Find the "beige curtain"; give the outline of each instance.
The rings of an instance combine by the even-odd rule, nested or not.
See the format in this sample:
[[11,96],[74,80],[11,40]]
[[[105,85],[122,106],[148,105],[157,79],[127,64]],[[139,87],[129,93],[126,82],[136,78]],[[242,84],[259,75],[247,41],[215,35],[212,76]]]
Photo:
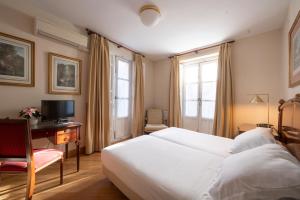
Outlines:
[[171,58],[171,66],[170,81],[170,85],[169,104],[169,126],[172,127],[181,127],[181,114],[180,95],[180,74],[179,76],[180,71],[179,64],[179,60],[177,56]]
[[90,154],[96,151],[99,151],[105,147],[109,145],[110,139],[110,97],[109,93],[110,87],[110,73],[109,56],[109,52],[108,41],[104,38],[93,33],[90,38],[90,48],[88,90],[87,120],[86,129],[86,153]]
[[134,78],[135,78],[134,83],[134,94],[133,109],[132,136],[136,137],[143,134],[144,126],[144,78],[143,67],[142,56],[138,54],[134,54],[134,68],[135,73]]
[[232,66],[231,59],[231,43],[226,43],[221,45],[219,55],[219,66],[218,73],[216,103],[215,109],[214,126],[214,131],[215,135],[230,138],[234,138],[233,125],[233,94],[232,83],[231,64]]

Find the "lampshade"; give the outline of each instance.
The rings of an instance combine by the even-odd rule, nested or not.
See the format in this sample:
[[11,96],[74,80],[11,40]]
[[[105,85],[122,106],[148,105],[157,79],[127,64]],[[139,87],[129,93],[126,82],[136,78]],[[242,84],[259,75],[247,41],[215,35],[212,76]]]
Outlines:
[[142,22],[145,26],[152,27],[158,24],[161,18],[161,16],[160,11],[158,7],[154,5],[144,5],[140,10],[140,18]]
[[264,101],[260,96],[256,95],[255,95],[253,99],[252,98],[250,102],[251,104],[264,103]]

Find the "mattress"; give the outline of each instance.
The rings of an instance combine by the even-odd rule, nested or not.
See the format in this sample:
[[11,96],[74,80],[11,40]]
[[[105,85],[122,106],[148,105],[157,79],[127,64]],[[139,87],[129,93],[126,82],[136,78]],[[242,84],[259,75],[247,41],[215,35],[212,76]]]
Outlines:
[[207,191],[210,185],[216,176],[224,159],[223,157],[207,152],[194,149],[152,136],[145,135],[107,147],[102,152],[102,161],[105,169],[106,169],[135,194],[145,200],[164,199],[192,200],[205,199],[209,198],[207,195]]
[[154,132],[150,134],[151,136],[166,140],[182,145],[192,148],[200,150],[209,152],[220,156],[226,157],[231,154],[230,153],[230,147],[232,144],[233,140],[228,138],[221,137],[203,133],[200,133],[184,129],[173,127],[169,128]]

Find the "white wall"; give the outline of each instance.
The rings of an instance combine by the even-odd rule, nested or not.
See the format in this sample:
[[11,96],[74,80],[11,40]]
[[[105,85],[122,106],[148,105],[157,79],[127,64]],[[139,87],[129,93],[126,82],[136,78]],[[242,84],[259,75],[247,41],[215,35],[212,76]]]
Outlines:
[[165,59],[160,61],[154,62],[154,107],[159,108],[164,110],[168,110],[169,94],[170,71],[170,61],[169,59]]
[[[248,104],[251,97],[247,94],[258,93],[266,93],[270,94],[271,111],[270,112],[270,122],[275,125],[277,124],[277,104],[279,99],[282,98],[282,92],[283,88],[282,84],[281,63],[281,30],[277,30],[247,38],[241,39],[235,42],[233,46],[233,74],[235,102],[236,104],[234,108],[234,128],[243,123],[250,123],[267,122],[267,105],[260,106]],[[170,70],[170,63],[169,59],[154,62],[154,92],[155,96],[154,105],[159,108],[168,109],[169,86]]]
[[145,110],[149,109],[154,107],[155,95],[154,90],[155,92],[154,81],[154,66],[153,62],[148,59],[144,59],[145,67],[145,72],[144,70],[145,75],[144,86],[144,104]]
[[289,70],[288,41],[288,35],[291,27],[297,15],[300,8],[300,1],[298,0],[291,0],[291,1],[287,15],[284,25],[282,33],[282,52],[281,50],[282,56],[282,71],[284,83],[284,98],[286,99],[291,98],[295,96],[295,94],[300,93],[300,85],[293,88],[289,88],[288,82],[289,78]]
[[[75,120],[79,121],[85,124],[87,93],[88,67],[88,52],[84,52],[72,47],[45,37],[34,35],[34,19],[27,15],[2,5],[0,5],[0,32],[9,34],[29,40],[35,41],[35,87],[21,87],[0,85],[0,118],[6,117],[17,118],[20,110],[25,107],[32,106],[40,108],[40,100],[53,99],[57,100],[62,99],[74,99],[76,107]],[[82,60],[82,82],[81,95],[52,95],[48,94],[48,52],[52,52],[70,57],[78,58]],[[154,91],[153,82],[154,72],[153,63],[147,59],[145,59],[145,109],[147,109],[154,106]],[[109,44],[111,55],[118,55],[130,60],[132,60],[132,53],[122,48],[117,48],[115,45]],[[46,139],[33,140],[34,147],[55,147]],[[81,146],[84,146],[85,132],[85,126],[81,127]],[[55,148],[63,149],[63,146],[56,146]],[[76,147],[70,144],[70,150]]]
[[[40,108],[40,101],[48,99],[71,99],[75,100],[75,119],[85,124],[86,108],[87,74],[88,72],[87,57],[87,53],[78,50],[72,47],[65,45],[64,44],[33,35],[33,19],[30,17],[3,6],[0,6],[0,32],[9,34],[29,40],[34,41],[35,43],[35,87],[21,87],[0,85],[0,118],[7,117],[14,118],[18,116],[18,112],[24,107],[33,106]],[[81,87],[82,95],[51,95],[47,93],[48,81],[48,52],[52,52],[71,57],[82,59],[82,89]],[[34,147],[47,147],[50,142],[46,139],[42,139],[40,140],[34,140]],[[85,126],[83,126],[81,130],[82,145],[84,145]],[[71,144],[70,149],[74,148],[75,146]],[[51,143],[50,147],[54,146]]]
[[267,122],[267,105],[257,105],[249,104],[249,102],[253,96],[247,94],[266,93],[270,95],[270,123],[276,125],[278,116],[277,108],[279,99],[282,98],[283,94],[281,67],[281,30],[276,30],[270,32],[247,38],[236,41],[233,45],[232,58],[234,93],[235,98],[234,115],[234,124],[235,128],[239,125],[245,123],[250,123],[255,124],[259,122]]

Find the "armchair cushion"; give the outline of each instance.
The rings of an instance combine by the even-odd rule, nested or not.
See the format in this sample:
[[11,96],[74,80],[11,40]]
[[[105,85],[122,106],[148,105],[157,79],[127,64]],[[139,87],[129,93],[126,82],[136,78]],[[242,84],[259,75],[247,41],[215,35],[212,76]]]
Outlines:
[[152,132],[160,130],[167,128],[169,127],[164,124],[146,124],[145,129],[144,131],[147,132]]

